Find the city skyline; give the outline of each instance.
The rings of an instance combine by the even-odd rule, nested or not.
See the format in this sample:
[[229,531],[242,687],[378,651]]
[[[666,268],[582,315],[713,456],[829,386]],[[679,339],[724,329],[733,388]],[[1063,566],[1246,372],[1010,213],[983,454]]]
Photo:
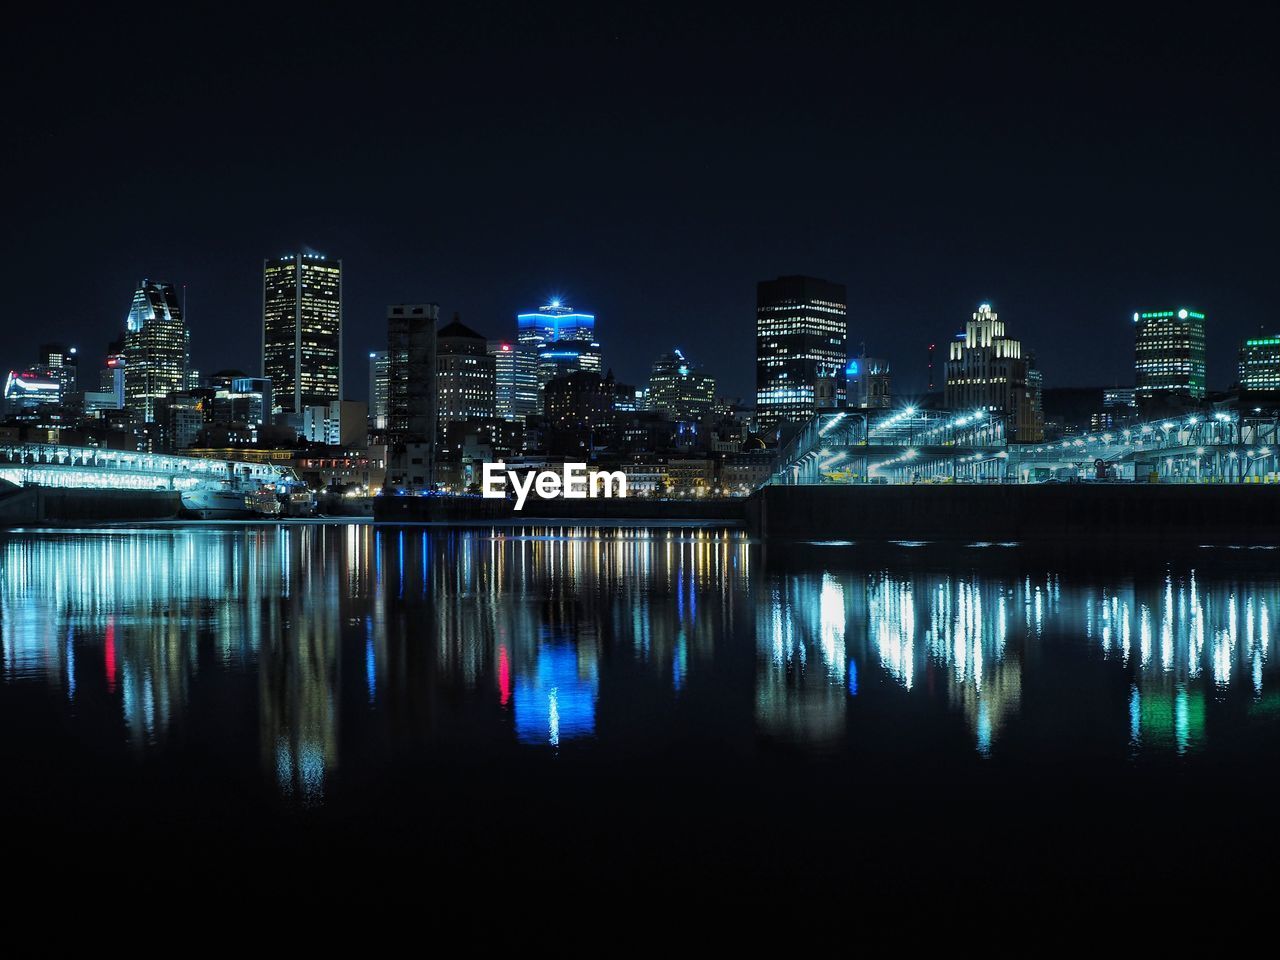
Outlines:
[[[827,12],[819,21],[731,23],[689,11],[670,22],[602,12],[550,28],[515,16],[477,23],[459,11],[431,23],[438,68],[427,81],[409,69],[419,30],[406,14],[354,32],[384,56],[385,73],[359,70],[345,51],[350,33],[303,25],[308,43],[271,50],[269,22],[252,38],[215,23],[187,33],[184,74],[165,82],[120,70],[110,52],[128,44],[140,21],[127,15],[89,16],[64,30],[58,67],[27,56],[23,21],[13,31],[32,96],[18,107],[9,155],[13,192],[5,259],[27,282],[8,286],[1,301],[9,317],[36,316],[52,283],[65,299],[53,334],[92,353],[139,275],[185,285],[197,368],[245,367],[254,352],[261,285],[253,261],[310,244],[343,258],[348,396],[364,396],[364,367],[351,362],[377,347],[386,304],[431,300],[490,337],[507,337],[507,317],[558,292],[599,315],[618,378],[637,383],[660,346],[703,358],[728,395],[751,393],[753,350],[748,338],[754,282],[789,272],[828,277],[848,288],[852,340],[892,362],[899,391],[923,390],[927,343],[945,343],[975,303],[991,300],[1036,347],[1047,385],[1113,385],[1130,379],[1128,316],[1152,303],[1196,303],[1213,319],[1209,360],[1209,388],[1226,388],[1235,370],[1235,343],[1273,327],[1271,139],[1254,119],[1275,68],[1238,22],[1198,23],[1179,13],[1154,24],[1120,18],[1099,33],[1065,21],[1049,27],[967,12],[944,15]],[[182,134],[162,157],[106,149],[139,112],[171,118]],[[274,125],[259,96],[274,75],[328,94],[302,103],[297,123]],[[775,44],[816,50],[804,72],[756,78],[748,67]],[[23,324],[12,337],[13,363],[32,354],[45,333]],[[633,83],[656,48],[675,66],[642,89]],[[1063,71],[1072,36],[1088,51],[1087,70]],[[531,76],[522,67],[533,48],[552,66]],[[1221,155],[1234,157],[1230,177],[1204,174]],[[151,197],[175,213],[155,232]],[[411,105],[423,121],[406,135],[399,119]],[[323,121],[333,135],[309,136]]]
[[[385,349],[385,316],[376,322],[357,327],[353,334],[348,335],[349,322],[343,306],[341,361],[341,399],[350,400],[370,397],[370,368],[368,362],[372,354]],[[1204,333],[1208,372],[1204,389],[1210,393],[1228,390],[1237,385],[1240,378],[1240,352],[1249,341],[1274,339],[1280,329],[1280,317],[1274,325],[1260,324],[1257,330],[1246,331],[1238,338],[1227,340],[1225,332],[1215,331],[1217,316],[1206,321]],[[945,344],[964,339],[962,312],[975,307],[998,307],[1002,302],[999,298],[985,297],[957,309],[962,318],[951,324],[959,330],[949,338],[940,336],[921,343],[904,359],[887,350],[873,351],[885,355],[895,370],[894,388],[896,396],[923,397],[927,394],[928,361],[926,352],[931,344]],[[262,276],[258,273],[259,313],[256,322],[259,340],[256,356],[234,358],[230,363],[204,362],[203,357],[216,351],[201,351],[199,332],[185,316],[185,305],[180,306],[190,342],[188,359],[192,372],[241,371],[247,376],[259,376],[262,362]],[[109,325],[96,336],[103,343],[96,352],[95,336],[76,341],[62,335],[60,329],[44,332],[37,330],[28,337],[42,349],[49,335],[60,336],[63,343],[71,343],[82,359],[82,375],[91,377],[95,371],[105,368],[112,349],[124,334],[128,317],[119,330]],[[1108,367],[1115,358],[1123,367],[1114,381],[1085,377],[1079,382],[1048,381],[1044,388],[1107,388],[1135,386],[1133,325],[1146,311],[1140,308],[1121,318],[1121,326],[1129,331],[1129,342],[1120,346],[1118,358],[1103,357],[1097,366]],[[654,361],[687,343],[697,341],[696,330],[687,329],[673,346],[650,345],[651,359],[644,352],[629,356],[619,364],[606,344],[599,349],[604,362],[600,372],[612,369],[620,381],[644,383]],[[735,381],[748,380],[755,376],[756,357],[751,358],[751,370],[744,376],[741,371],[724,372],[715,358],[724,356],[712,350],[710,363],[701,363],[725,388],[716,390],[718,396],[739,397],[747,406],[755,402],[756,388],[753,383],[745,383],[740,391],[731,386]],[[517,344],[519,335],[519,317],[530,315],[527,309],[517,309],[501,323],[479,329],[490,341]],[[20,346],[23,337],[5,338],[0,364],[19,373],[32,365],[23,358],[40,355],[35,346],[29,352]],[[867,348],[866,336],[859,335],[856,318],[850,315],[847,320],[848,335],[845,348],[849,359],[856,359],[856,349]],[[1046,369],[1053,370],[1060,358],[1036,351],[1041,376]],[[347,276],[341,257],[330,258],[319,254],[307,254],[321,260],[332,260],[342,267],[342,297],[345,304]],[[560,309],[561,295],[551,293],[539,310]],[[186,284],[157,280],[158,285],[181,290],[185,302]],[[753,342],[752,328],[753,319],[749,317],[740,338]],[[946,382],[935,367],[935,393],[942,393]],[[584,310],[580,314],[596,319],[596,310]],[[214,343],[220,345],[225,330],[219,329]],[[762,280],[748,284],[753,290]],[[1214,380],[1215,373],[1221,375],[1219,382]],[[462,311],[452,311],[464,319]],[[295,255],[277,258],[283,261]],[[512,301],[521,302],[516,294]]]

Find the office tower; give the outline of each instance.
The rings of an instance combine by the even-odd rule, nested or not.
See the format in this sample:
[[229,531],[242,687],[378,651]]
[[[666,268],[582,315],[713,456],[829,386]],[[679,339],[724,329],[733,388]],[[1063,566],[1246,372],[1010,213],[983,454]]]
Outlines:
[[389,353],[385,350],[369,352],[369,427],[378,430],[385,430],[388,425]]
[[653,363],[648,384],[648,397],[651,408],[674,420],[695,420],[710,414],[715,401],[715,379],[699,371],[696,365],[689,361],[678,348],[662,355]]
[[1280,391],[1280,334],[1245,339],[1242,343],[1239,355],[1239,379],[1241,391],[1249,392],[1269,392]]
[[541,393],[546,381],[540,378],[541,355],[550,344],[571,341],[584,341],[590,347],[594,346],[598,356],[599,345],[595,340],[595,315],[574,310],[557,299],[533,312],[517,314],[517,352],[514,376],[514,413],[517,420],[542,411]]
[[771,429],[786,421],[805,421],[815,415],[818,380],[825,378],[842,378],[847,358],[846,290],[843,285],[803,276],[788,276],[758,283],[757,289],[756,366],[756,415],[762,429]]
[[967,324],[965,332],[950,344],[949,359],[946,366],[945,403],[949,409],[963,412],[980,410],[998,413],[1004,417],[1006,436],[1010,442],[1039,442],[1043,440],[1043,416],[1040,404],[1040,382],[1030,355],[1024,358],[1021,342],[1006,335],[1005,324],[987,303],[982,303]]
[[436,429],[436,386],[435,382],[438,308],[436,304],[394,305],[388,308],[388,440],[389,446],[387,484],[394,487],[416,489],[430,487],[433,482]]
[[144,422],[155,421],[158,402],[171,393],[185,389],[189,348],[189,337],[175,287],[168,283],[154,282],[144,279],[136,289],[126,323],[124,347],[125,365],[125,406]]
[[1184,308],[1134,313],[1135,335],[1135,387],[1139,401],[1147,401],[1163,396],[1177,396],[1204,399],[1206,384],[1205,344],[1205,314]]
[[890,368],[888,362],[882,359],[868,357],[864,355],[849,360],[846,369],[847,406],[860,408],[885,409],[890,407],[892,401]]
[[539,388],[544,394],[546,385],[551,379],[579,372],[589,372],[600,373],[602,368],[602,357],[598,343],[586,340],[560,340],[547,343],[538,355],[538,378]]
[[935,382],[935,363],[936,343],[929,343],[928,348],[927,373],[927,391],[932,392],[936,389]]
[[516,345],[509,341],[489,340],[487,346],[487,351],[494,360],[495,370],[495,410],[497,418],[509,421],[517,419],[515,413],[515,373]]
[[495,358],[489,354],[485,337],[461,323],[456,314],[453,321],[440,329],[437,336],[436,365],[437,419],[445,430],[449,422],[473,419],[495,419],[496,413]]
[[289,255],[263,262],[263,375],[272,381],[274,398],[281,412],[292,415],[296,421],[305,407],[340,400],[342,391],[341,359],[342,339],[342,261],[310,253]]
[[58,380],[61,387],[61,396],[64,402],[80,389],[78,382],[78,353],[76,347],[60,343],[47,343],[40,346],[37,362],[37,367],[41,372]]

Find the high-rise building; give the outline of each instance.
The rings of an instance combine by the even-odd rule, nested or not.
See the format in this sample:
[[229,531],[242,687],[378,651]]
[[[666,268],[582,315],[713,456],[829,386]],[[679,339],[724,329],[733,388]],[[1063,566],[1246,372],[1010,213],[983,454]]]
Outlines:
[[435,303],[414,305],[394,305],[388,308],[388,485],[402,488],[421,489],[433,484],[436,429],[436,385],[435,381],[438,307]]
[[1239,378],[1240,386],[1243,391],[1260,392],[1273,392],[1280,391],[1280,334],[1245,339],[1242,343],[1239,355]]
[[124,382],[126,407],[144,422],[155,422],[158,403],[171,393],[185,390],[189,352],[189,336],[175,287],[171,284],[143,279],[135,292],[126,323],[124,353],[126,361]]
[[488,354],[494,359],[495,369],[495,404],[496,416],[500,419],[511,421],[517,419],[515,412],[515,379],[516,345],[510,341],[490,340],[487,345]]
[[599,344],[595,340],[595,314],[577,312],[557,299],[533,312],[517,314],[517,355],[515,359],[513,413],[518,420],[542,410],[542,391],[547,380],[541,377],[541,356],[550,344],[571,341],[583,341],[596,349],[598,357]]
[[1204,399],[1206,386],[1205,338],[1205,314],[1186,308],[1133,313],[1135,336],[1135,388],[1139,401],[1147,401],[1163,396],[1177,396]]
[[385,430],[388,425],[389,354],[386,350],[369,352],[369,427],[378,430]]
[[662,355],[653,363],[648,384],[648,401],[651,408],[674,420],[696,420],[711,413],[715,402],[715,379],[700,372],[697,366],[688,360],[678,348]]
[[1004,416],[1006,436],[1011,442],[1041,442],[1043,438],[1043,416],[1040,400],[1040,380],[1031,356],[1024,356],[1021,342],[1006,335],[1005,324],[987,303],[982,303],[967,324],[965,332],[950,344],[949,359],[946,366],[945,403],[948,408],[959,411],[981,410],[999,413]]
[[843,378],[846,361],[847,322],[846,291],[843,285],[805,276],[788,276],[758,283],[757,291],[756,362],[756,417],[762,428],[770,429],[786,421],[804,422],[815,415],[818,381],[824,378]]
[[496,415],[495,361],[483,336],[462,323],[455,314],[453,321],[441,328],[437,334],[436,357],[437,419],[446,433],[449,422],[476,419],[494,419]]
[[61,386],[61,395],[64,402],[80,389],[78,382],[78,352],[76,347],[60,343],[47,343],[40,346],[37,365],[40,370],[57,379]]
[[341,399],[342,387],[341,356],[342,344],[342,261],[307,252],[263,261],[263,375],[272,381],[274,398],[281,412],[299,417],[304,407],[325,404]]

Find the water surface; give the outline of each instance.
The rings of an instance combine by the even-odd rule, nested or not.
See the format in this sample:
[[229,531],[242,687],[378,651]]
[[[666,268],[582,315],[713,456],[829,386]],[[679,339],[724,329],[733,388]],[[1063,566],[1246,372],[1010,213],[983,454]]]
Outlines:
[[[37,869],[65,862],[165,887],[359,875],[363,890],[405,895],[381,866],[424,858],[459,883],[503,878],[587,896],[599,883],[696,889],[708,897],[761,897],[792,882],[820,883],[824,895],[885,895],[919,882],[984,882],[1016,894],[1093,882],[1139,892],[1151,871],[1209,868],[1231,850],[1233,870],[1246,871],[1276,851],[1271,823],[1280,745],[1280,681],[1274,660],[1280,588],[1272,551],[1198,550],[1162,558],[1051,555],[1008,544],[759,544],[730,529],[452,529],[316,523],[11,532],[0,538],[2,809],[14,849]],[[175,869],[174,850],[200,871]]]

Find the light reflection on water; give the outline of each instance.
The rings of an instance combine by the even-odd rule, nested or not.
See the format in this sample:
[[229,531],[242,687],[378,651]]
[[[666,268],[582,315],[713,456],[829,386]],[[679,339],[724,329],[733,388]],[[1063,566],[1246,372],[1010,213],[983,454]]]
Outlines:
[[[998,758],[1065,750],[1074,728],[1089,728],[1136,759],[1193,755],[1246,736],[1277,713],[1269,652],[1280,583],[1261,572],[1231,579],[1185,563],[1145,577],[1022,571],[1006,562],[1017,551],[968,549],[942,565],[920,562],[918,544],[890,555],[871,547],[845,568],[852,548],[825,547],[803,562],[765,564],[763,549],[732,530],[553,529],[520,534],[343,524],[12,533],[0,541],[0,641],[4,691],[34,684],[55,693],[73,732],[85,706],[106,707],[119,723],[111,738],[124,755],[181,750],[172,733],[221,712],[252,715],[256,743],[232,742],[230,750],[252,751],[280,795],[307,804],[321,801],[343,771],[343,750],[382,755],[448,743],[500,758],[503,750],[617,750],[705,741],[708,749],[745,750],[766,742],[839,756],[877,739],[882,749],[952,751],[957,733],[972,758]],[[894,721],[914,717],[914,735],[895,742]]]

